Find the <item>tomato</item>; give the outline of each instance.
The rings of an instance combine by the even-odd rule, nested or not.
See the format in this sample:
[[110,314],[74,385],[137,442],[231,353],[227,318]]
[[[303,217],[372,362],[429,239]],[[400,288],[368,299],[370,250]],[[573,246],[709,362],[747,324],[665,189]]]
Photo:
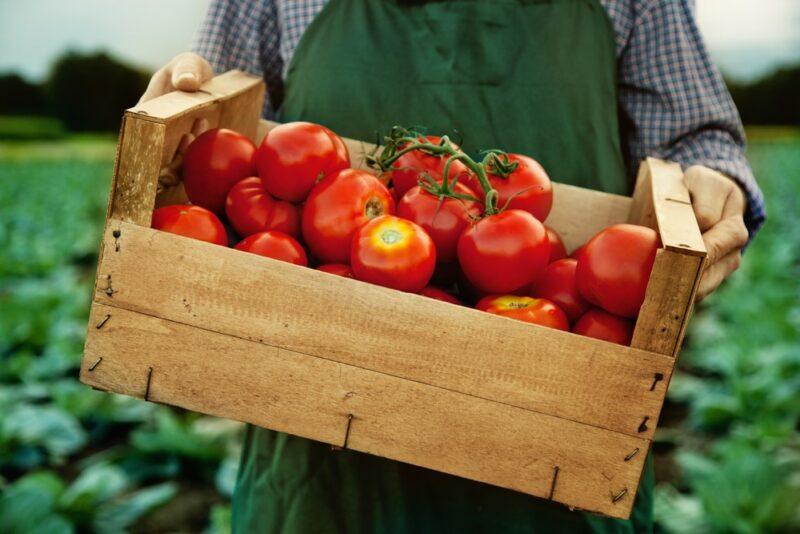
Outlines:
[[464,231],[459,240],[457,250],[460,265],[467,280],[479,290],[489,293],[509,293],[525,287],[538,279],[547,265],[550,252],[550,247],[544,226],[532,215],[525,211],[512,209],[484,218]]
[[186,205],[169,205],[154,210],[152,217],[152,228],[224,246],[228,245],[228,238],[223,224],[214,213],[200,206]]
[[226,196],[234,184],[247,177],[255,174],[254,157],[256,149],[254,144],[246,137],[229,129],[211,129],[198,136],[189,146],[184,155],[182,173],[184,185],[187,196],[192,203],[206,208],[218,214],[224,213]]
[[518,164],[517,168],[507,176],[503,176],[497,171],[488,173],[489,182],[498,193],[498,208],[519,209],[529,212],[540,221],[545,221],[551,209],[553,200],[552,184],[546,172],[538,162],[527,156],[515,154],[508,154],[508,161]]
[[618,224],[602,230],[587,243],[578,263],[577,272],[578,289],[585,299],[611,313],[624,317],[635,318],[644,300],[647,285],[660,241],[657,233],[650,228],[627,224]]
[[297,206],[289,202],[279,200],[274,203],[271,217],[267,224],[269,229],[283,232],[295,238],[300,238],[300,227],[301,209]]
[[580,259],[582,255],[585,250],[586,244],[583,244],[573,251],[569,256],[569,257],[577,260],[581,260]]
[[369,220],[384,214],[393,214],[395,209],[394,200],[386,187],[374,176],[366,171],[351,169],[346,169],[324,179],[314,187],[305,204],[302,213],[302,232],[304,239],[312,254],[324,263],[349,263],[351,243],[356,230]]
[[351,265],[356,278],[363,281],[408,292],[419,292],[427,285],[433,273],[436,262],[436,249],[430,236],[417,224],[391,215],[384,215],[368,222],[358,230],[352,240],[351,257]]
[[427,297],[457,305],[462,305],[461,301],[454,296],[447,292],[441,289],[434,286],[429,285],[422,289],[419,294]]
[[569,258],[563,258],[548,265],[539,281],[535,284],[532,292],[532,296],[550,300],[560,307],[567,315],[570,321],[574,323],[591,305],[579,294],[576,278],[577,260]]
[[572,332],[578,334],[623,345],[630,345],[634,328],[634,322],[630,320],[609,313],[601,309],[596,308],[592,308],[583,315],[573,327]]
[[[427,173],[435,180],[441,182],[444,175],[444,169],[447,159],[447,155],[436,155],[428,154],[421,150],[413,150],[399,157],[393,164],[389,176],[395,192],[396,198],[401,199],[412,187],[417,186],[420,179]],[[457,176],[462,183],[469,180],[469,173],[465,165],[457,160],[451,164],[448,174],[448,180],[453,181]],[[441,138],[437,136],[426,136],[427,140],[434,144],[440,144]],[[424,141],[421,136],[418,141]],[[452,145],[457,148],[457,144]]]
[[562,330],[569,330],[569,325],[566,314],[554,303],[546,299],[512,295],[490,295],[478,301],[476,308],[490,313],[527,322]]
[[349,154],[341,139],[328,129],[322,126],[306,122],[293,122],[280,125],[269,131],[256,152],[255,162],[266,191],[280,199],[292,202],[303,201],[317,182],[323,178],[350,166]]
[[[457,246],[460,235],[481,212],[481,207],[477,202],[451,198],[441,198],[425,191],[416,185],[408,191],[397,205],[397,212],[398,216],[416,223],[423,227],[433,240],[437,251],[437,261],[441,263],[449,263],[455,261],[457,256]],[[456,193],[472,195],[472,191],[467,187],[459,183],[454,189]]]
[[545,227],[550,245],[550,250],[549,263],[551,263],[567,257],[566,249],[563,242],[557,232],[548,226]]
[[344,277],[349,278],[355,278],[351,268],[349,265],[345,264],[331,263],[333,264],[324,264],[317,267],[317,270]]
[[279,260],[297,265],[308,266],[308,261],[307,256],[303,248],[298,241],[283,232],[275,231],[265,231],[247,237],[241,241],[234,247],[238,250],[244,251]]
[[297,238],[300,233],[300,217],[298,208],[287,202],[274,200],[263,188],[262,180],[257,177],[249,177],[239,182],[230,189],[226,200],[225,211],[229,221],[239,235],[245,237],[262,231],[275,230],[283,232]]

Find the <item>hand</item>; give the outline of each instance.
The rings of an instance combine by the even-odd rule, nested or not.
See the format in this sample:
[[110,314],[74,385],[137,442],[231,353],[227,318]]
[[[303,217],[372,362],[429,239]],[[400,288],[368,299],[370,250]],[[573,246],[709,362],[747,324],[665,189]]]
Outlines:
[[178,55],[163,67],[153,74],[146,90],[138,103],[142,103],[175,90],[194,92],[198,90],[202,84],[213,77],[213,71],[211,65],[203,58],[196,54],[187,52]]
[[685,182],[691,195],[693,207],[708,254],[706,268],[702,276],[697,294],[697,300],[700,301],[714,291],[722,281],[739,267],[741,260],[741,249],[746,245],[749,236],[744,221],[745,202],[743,192],[733,180],[714,170],[701,166],[692,166],[685,172]]

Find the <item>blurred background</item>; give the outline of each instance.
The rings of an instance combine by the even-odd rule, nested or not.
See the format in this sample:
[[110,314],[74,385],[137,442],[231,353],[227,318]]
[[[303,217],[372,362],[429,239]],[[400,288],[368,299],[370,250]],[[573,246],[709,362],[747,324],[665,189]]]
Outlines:
[[[227,532],[241,435],[241,425],[91,390],[76,381],[121,112],[138,100],[152,71],[188,46],[208,4],[207,0],[80,0],[0,0],[0,532]],[[743,266],[721,290],[700,306],[691,327],[654,446],[659,481],[656,512],[660,532],[800,532],[800,223],[800,14],[798,0],[697,0],[697,18],[713,57],[725,75],[748,129],[750,159],[767,199],[770,219],[747,252]]]

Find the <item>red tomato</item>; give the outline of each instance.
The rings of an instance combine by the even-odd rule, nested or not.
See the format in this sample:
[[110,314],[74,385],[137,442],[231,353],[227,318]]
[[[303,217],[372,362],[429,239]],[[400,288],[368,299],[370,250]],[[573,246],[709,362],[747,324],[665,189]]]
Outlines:
[[527,211],[513,209],[486,217],[464,231],[459,240],[457,249],[459,261],[465,276],[478,290],[490,293],[504,293],[513,292],[530,284],[539,278],[547,265],[550,252],[550,247],[544,226]]
[[[441,263],[448,263],[456,260],[458,240],[461,234],[482,211],[478,202],[449,198],[440,198],[425,191],[416,185],[407,192],[397,206],[397,216],[409,220],[423,227],[433,240],[437,251],[437,261]],[[455,193],[473,194],[469,188],[459,183],[455,189]]]
[[152,228],[224,246],[228,245],[228,239],[224,226],[214,213],[200,206],[186,205],[169,205],[154,210],[152,218]]
[[350,166],[349,156],[343,142],[328,129],[322,126],[306,122],[293,122],[277,126],[268,133],[257,150],[255,159],[259,175],[263,180],[266,191],[280,199],[292,202],[303,201],[317,182],[323,178]]
[[566,249],[560,237],[557,232],[548,226],[545,227],[550,245],[550,251],[549,262],[551,263],[567,257]]
[[304,239],[312,254],[325,263],[349,263],[351,243],[356,230],[369,220],[384,214],[394,214],[395,203],[387,188],[374,176],[366,171],[346,169],[324,179],[313,189],[304,206],[302,214],[302,231]]
[[299,207],[287,201],[276,201],[273,207],[271,217],[267,224],[268,229],[283,232],[295,238],[300,238],[300,225],[301,211]]
[[244,251],[268,257],[297,265],[307,266],[308,262],[306,254],[303,248],[298,241],[283,232],[275,231],[265,231],[247,237],[238,243],[234,248]]
[[576,274],[577,260],[569,258],[563,258],[548,265],[539,281],[535,284],[532,292],[532,296],[550,300],[560,307],[567,315],[570,321],[574,322],[591,306],[580,294],[577,287]]
[[660,241],[657,233],[650,228],[627,224],[618,224],[602,230],[587,243],[578,263],[577,272],[578,289],[585,299],[611,313],[624,317],[635,318],[644,300],[647,285]]
[[351,265],[356,278],[363,281],[408,292],[419,292],[427,285],[433,273],[436,262],[436,251],[432,240],[424,230],[415,223],[390,215],[384,215],[368,222],[358,230],[352,240],[351,257]]
[[566,314],[554,303],[545,299],[513,295],[490,295],[478,301],[476,308],[490,313],[561,330],[569,330],[569,325]]
[[187,196],[192,203],[206,208],[220,215],[224,212],[226,196],[234,184],[247,177],[255,174],[254,158],[255,146],[247,137],[228,129],[211,129],[198,136],[189,146],[184,155],[182,173],[184,185]]
[[345,264],[335,264],[324,264],[317,267],[317,270],[344,277],[349,278],[355,278],[355,277],[350,266]]
[[225,210],[229,221],[239,235],[244,237],[267,230],[277,230],[288,234],[295,238],[299,237],[300,218],[298,209],[293,205],[287,202],[274,200],[263,188],[262,180],[257,177],[249,177],[239,182],[231,188],[227,196]]
[[[392,185],[395,191],[396,198],[401,199],[412,187],[417,186],[419,181],[426,173],[436,180],[441,182],[444,175],[444,169],[447,159],[444,155],[439,156],[427,154],[421,150],[413,150],[398,158],[392,165],[392,169],[389,173]],[[461,182],[468,181],[469,172],[464,164],[459,161],[455,161],[451,164],[447,179],[452,180],[458,177]],[[427,140],[434,144],[439,144],[441,138],[437,136],[426,136]],[[423,137],[418,138],[421,142]],[[457,144],[452,145],[457,148]]]
[[571,258],[578,260],[580,260],[581,256],[585,249],[586,245],[587,244],[583,244],[573,251],[569,256]]
[[583,315],[573,327],[572,332],[578,334],[623,345],[630,345],[634,328],[634,322],[630,320],[609,313],[601,309],[596,308],[592,308]]
[[496,173],[489,173],[488,177],[492,187],[498,191],[498,208],[519,209],[529,212],[540,221],[545,221],[551,209],[553,199],[552,184],[546,172],[538,162],[527,156],[515,154],[508,154],[509,161],[518,163],[517,168],[508,175],[504,177]]
[[461,301],[454,296],[447,292],[434,286],[427,286],[421,290],[419,294],[427,297],[457,305],[462,305]]

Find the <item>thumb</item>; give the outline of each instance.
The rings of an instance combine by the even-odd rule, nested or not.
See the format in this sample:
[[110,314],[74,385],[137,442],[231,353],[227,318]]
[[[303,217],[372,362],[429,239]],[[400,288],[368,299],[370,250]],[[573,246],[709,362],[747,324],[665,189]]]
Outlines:
[[204,59],[197,55],[193,54],[183,54],[176,59],[172,69],[171,82],[173,87],[178,90],[192,92],[197,91],[204,82],[211,78],[212,72],[210,65]]

